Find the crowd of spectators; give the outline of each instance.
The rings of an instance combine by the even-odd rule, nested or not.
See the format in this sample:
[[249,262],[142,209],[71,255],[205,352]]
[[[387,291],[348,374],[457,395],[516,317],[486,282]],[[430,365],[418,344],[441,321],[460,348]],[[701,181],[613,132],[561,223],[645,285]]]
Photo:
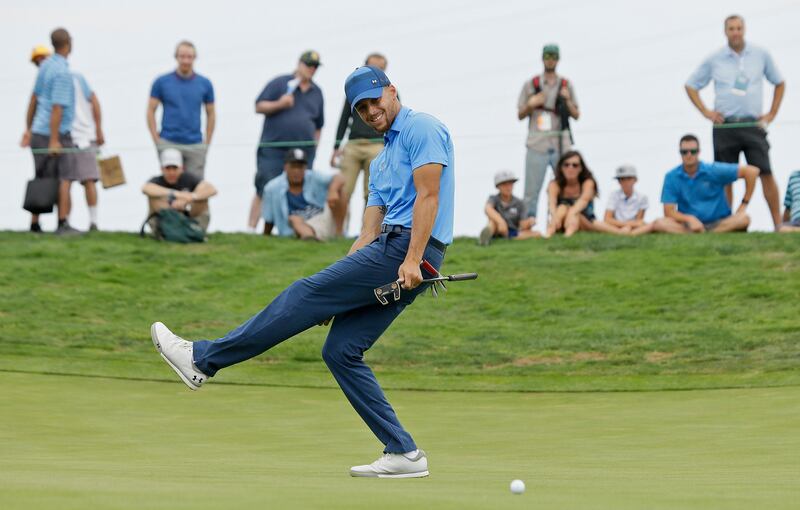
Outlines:
[[[581,115],[573,82],[556,72],[562,54],[558,45],[550,43],[542,48],[542,71],[524,82],[517,102],[518,118],[527,122],[523,197],[513,195],[516,172],[500,169],[493,178],[497,190],[484,205],[487,222],[478,239],[483,246],[498,238],[519,240],[585,231],[634,236],[658,232],[675,233],[747,231],[750,221],[747,208],[759,179],[775,228],[779,232],[800,232],[800,171],[793,173],[788,182],[781,216],[778,184],[772,174],[766,128],[778,115],[786,84],[767,50],[745,42],[744,18],[734,14],[723,21],[727,44],[704,60],[684,85],[691,103],[713,124],[713,160],[701,161],[698,137],[688,134],[679,139],[680,164],[665,174],[661,197],[663,217],[649,223],[644,220],[649,198],[636,190],[637,169],[623,163],[614,174],[619,188],[610,191],[603,216],[594,210],[601,188],[582,154],[575,149],[571,125]],[[383,149],[383,135],[368,127],[345,99],[329,164],[339,173],[322,172],[314,165],[324,119],[324,94],[313,78],[322,61],[318,52],[309,50],[301,54],[293,72],[271,79],[255,100],[255,112],[265,118],[256,154],[255,191],[247,224],[252,232],[322,241],[343,236],[349,216],[348,207],[359,176],[363,173],[363,196],[367,204],[370,164]],[[39,68],[27,111],[26,128],[21,145],[32,149],[36,178],[58,178],[58,234],[79,234],[69,223],[71,182],[83,184],[90,218],[89,230],[97,230],[97,148],[105,143],[99,101],[84,76],[70,68],[67,61],[73,47],[71,35],[61,27],[51,33],[52,48],[35,46],[30,61]],[[195,72],[196,46],[183,40],[175,48],[176,68],[153,81],[146,114],[147,126],[161,162],[161,174],[144,184],[151,221],[161,209],[180,210],[206,231],[210,220],[209,200],[217,191],[204,177],[206,156],[216,124],[214,89],[211,80]],[[547,202],[543,235],[534,229],[543,186]],[[764,114],[761,100],[764,79],[775,86],[770,109]],[[713,109],[704,104],[698,92],[713,81],[715,93]],[[385,71],[386,56],[372,52],[364,63]],[[733,204],[732,183],[740,179],[746,184],[741,203]],[[38,215],[33,214],[30,231],[41,232]],[[553,178],[544,186],[548,169],[552,169]],[[737,164],[743,152],[747,165]]]

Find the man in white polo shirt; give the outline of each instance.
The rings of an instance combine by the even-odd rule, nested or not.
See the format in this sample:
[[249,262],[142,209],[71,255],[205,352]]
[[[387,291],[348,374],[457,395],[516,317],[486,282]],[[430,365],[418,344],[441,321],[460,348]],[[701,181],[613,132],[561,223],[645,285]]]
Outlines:
[[644,216],[648,206],[647,196],[634,190],[634,186],[637,181],[637,173],[635,167],[629,164],[625,164],[616,169],[615,176],[621,187],[612,192],[609,198],[604,219],[605,223],[621,228],[626,233],[633,235],[639,235],[652,232],[652,224],[645,223]]

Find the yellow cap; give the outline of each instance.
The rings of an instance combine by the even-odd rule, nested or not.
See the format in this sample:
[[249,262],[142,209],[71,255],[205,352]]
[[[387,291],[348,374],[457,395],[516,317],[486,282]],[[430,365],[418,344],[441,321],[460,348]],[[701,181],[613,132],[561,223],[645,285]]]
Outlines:
[[47,46],[43,45],[38,45],[33,48],[31,55],[31,61],[34,62],[36,58],[41,57],[47,57],[51,55],[51,50]]

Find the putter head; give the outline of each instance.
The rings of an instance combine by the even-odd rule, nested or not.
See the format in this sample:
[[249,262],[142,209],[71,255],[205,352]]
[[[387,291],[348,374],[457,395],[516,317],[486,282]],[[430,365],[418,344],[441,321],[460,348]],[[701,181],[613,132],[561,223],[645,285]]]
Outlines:
[[396,302],[400,299],[400,284],[395,281],[374,289],[374,293],[377,299],[382,305],[387,305],[389,302],[389,298]]

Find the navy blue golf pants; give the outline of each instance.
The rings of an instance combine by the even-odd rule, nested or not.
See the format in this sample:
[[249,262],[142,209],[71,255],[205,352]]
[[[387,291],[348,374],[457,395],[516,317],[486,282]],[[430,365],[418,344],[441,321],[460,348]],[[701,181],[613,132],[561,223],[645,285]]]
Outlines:
[[[363,359],[364,352],[370,348],[391,323],[430,284],[424,284],[410,291],[403,290],[399,301],[383,305],[377,302],[373,289],[397,279],[397,272],[406,255],[410,239],[410,231],[399,233],[382,234],[375,241],[314,275],[294,282],[259,313],[222,338],[214,341],[199,341],[194,343],[194,363],[199,370],[209,376],[224,368],[256,356],[324,320],[335,316],[322,351],[322,357],[351,404],[372,431],[385,446],[384,453],[401,453],[415,450],[416,446],[411,436],[402,426],[372,372]],[[442,264],[444,253],[429,243],[423,257],[438,269]],[[432,277],[423,270],[423,277]]]

